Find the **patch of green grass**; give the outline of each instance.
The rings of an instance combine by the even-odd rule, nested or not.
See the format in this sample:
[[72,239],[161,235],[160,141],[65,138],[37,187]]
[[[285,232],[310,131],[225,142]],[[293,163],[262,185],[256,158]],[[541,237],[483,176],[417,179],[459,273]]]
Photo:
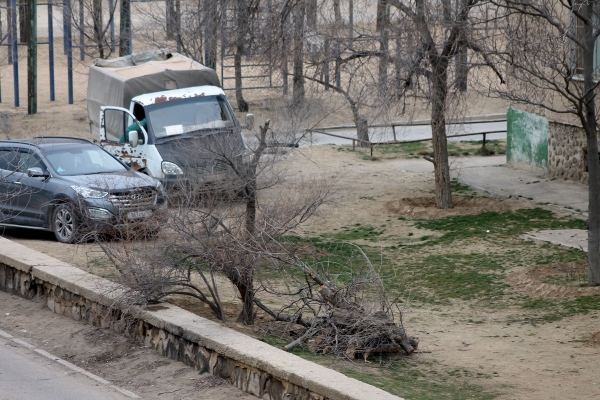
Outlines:
[[446,243],[461,239],[476,238],[480,239],[487,235],[515,236],[537,229],[585,229],[584,221],[572,218],[556,218],[553,212],[539,208],[532,209],[521,209],[509,212],[487,212],[474,215],[454,216],[437,219],[418,219],[415,224],[416,228],[447,232],[436,240],[440,243]]
[[451,189],[452,193],[459,194],[470,193],[474,193],[473,189],[472,189],[467,185],[462,184],[458,182],[456,178],[451,179]]
[[[383,365],[379,365],[378,360],[372,359],[370,364],[365,364],[361,361],[357,362],[342,361],[334,362],[330,356],[308,352],[302,345],[295,348],[290,352],[303,358],[325,366],[331,368],[337,369],[345,375],[410,400],[453,399],[459,400],[466,399],[490,400],[496,398],[498,394],[477,384],[470,383],[471,380],[484,377],[478,373],[463,369],[458,373],[451,371],[446,372],[436,369],[436,365],[428,362],[410,363],[403,362],[401,357],[386,358]],[[290,342],[281,339],[263,336],[260,340],[274,347],[281,348]]]
[[340,232],[324,235],[325,238],[333,239],[343,241],[349,241],[362,239],[373,240],[384,233],[386,229],[378,229],[372,226],[366,225],[361,225],[359,224],[354,226],[348,227],[343,227]]
[[454,373],[440,374],[436,370],[426,371],[422,368],[418,369],[405,364],[396,363],[379,373],[348,368],[343,371],[346,375],[407,399],[414,400],[447,399],[458,400],[469,399],[490,400],[495,398],[498,394],[486,389],[482,386],[469,383],[467,379],[470,373],[452,374]]
[[419,272],[413,276],[412,285],[414,300],[430,303],[447,303],[450,299],[471,300],[482,298],[502,297],[507,286],[509,285],[504,282],[503,266],[497,262],[494,255],[487,256],[479,253],[467,254],[457,253],[447,254],[440,255],[428,255],[413,264],[412,269]]
[[547,323],[555,322],[567,317],[578,314],[588,314],[593,311],[600,311],[600,297],[596,296],[582,296],[578,297],[565,299],[553,299],[534,297],[529,297],[523,301],[522,306],[524,310],[531,312],[530,314],[525,316],[524,320],[528,322]]

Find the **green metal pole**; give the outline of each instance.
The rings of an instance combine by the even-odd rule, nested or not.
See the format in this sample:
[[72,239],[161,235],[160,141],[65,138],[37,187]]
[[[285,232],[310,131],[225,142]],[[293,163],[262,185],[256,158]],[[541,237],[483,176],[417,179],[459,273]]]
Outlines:
[[29,30],[28,53],[28,114],[37,114],[37,0],[28,0],[29,12]]

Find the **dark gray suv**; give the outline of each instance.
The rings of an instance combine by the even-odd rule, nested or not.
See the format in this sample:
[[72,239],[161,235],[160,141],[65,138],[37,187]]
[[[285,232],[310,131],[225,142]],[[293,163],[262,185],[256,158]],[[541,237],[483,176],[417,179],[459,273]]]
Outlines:
[[167,204],[166,194],[161,184],[153,178],[130,169],[100,147],[87,140],[62,137],[42,137],[26,140],[0,141],[0,225],[53,231],[59,242],[71,243],[84,238],[86,234],[121,232],[126,234],[138,232],[157,232],[164,217]]

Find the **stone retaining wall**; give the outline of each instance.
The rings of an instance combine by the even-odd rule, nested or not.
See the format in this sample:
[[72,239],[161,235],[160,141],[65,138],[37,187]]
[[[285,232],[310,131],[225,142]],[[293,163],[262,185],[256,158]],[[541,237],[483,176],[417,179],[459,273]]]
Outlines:
[[374,399],[383,400],[402,399],[381,390],[273,347],[209,320],[203,318],[167,303],[150,306],[143,310],[136,307],[120,310],[118,299],[125,293],[122,287],[8,240],[0,237],[0,290],[16,294],[30,299],[37,298],[44,300],[50,310],[79,321],[101,327],[109,327],[119,332],[138,337],[165,357],[180,361],[202,372],[207,372],[225,379],[240,389],[262,399],[275,400],[316,400],[337,399],[360,400]]
[[588,175],[586,165],[586,137],[583,128],[573,125],[565,124],[557,122],[549,122],[548,147],[549,158],[547,176],[550,178],[559,178],[577,181],[588,184]]

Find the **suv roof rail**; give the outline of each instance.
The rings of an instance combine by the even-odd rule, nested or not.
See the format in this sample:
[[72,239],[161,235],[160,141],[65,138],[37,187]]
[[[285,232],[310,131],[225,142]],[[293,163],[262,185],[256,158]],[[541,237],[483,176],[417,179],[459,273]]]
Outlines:
[[63,136],[37,136],[32,139],[64,139],[68,140],[81,141],[89,143],[94,143],[86,139],[73,137]]

